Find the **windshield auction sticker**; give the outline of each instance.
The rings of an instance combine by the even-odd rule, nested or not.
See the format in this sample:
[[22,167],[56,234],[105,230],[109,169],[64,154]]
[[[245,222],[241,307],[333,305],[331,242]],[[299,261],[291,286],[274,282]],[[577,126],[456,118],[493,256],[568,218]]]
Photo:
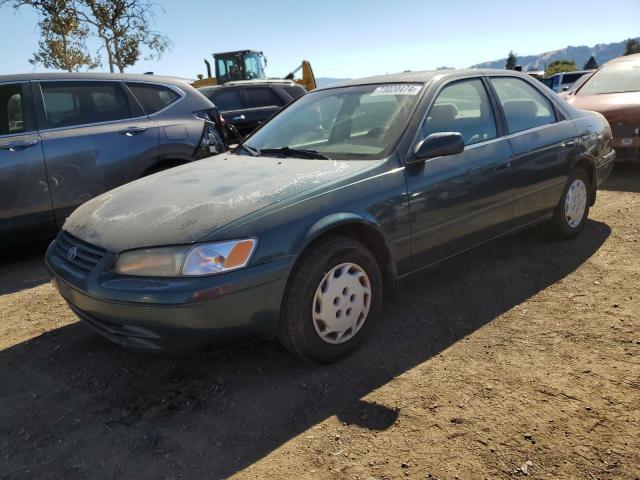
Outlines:
[[388,85],[377,87],[371,95],[372,96],[399,95],[408,95],[413,96],[417,95],[420,91],[422,87],[421,85],[401,84],[395,85]]

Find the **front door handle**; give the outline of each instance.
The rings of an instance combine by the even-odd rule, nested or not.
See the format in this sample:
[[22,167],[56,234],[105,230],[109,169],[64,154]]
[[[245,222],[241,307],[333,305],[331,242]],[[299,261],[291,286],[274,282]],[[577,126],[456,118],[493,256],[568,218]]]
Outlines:
[[23,141],[11,142],[6,144],[0,145],[0,149],[9,151],[13,152],[21,150],[37,145],[38,141],[36,140],[31,140],[27,141]]
[[130,137],[143,132],[146,131],[146,127],[129,127],[119,131],[119,133]]
[[505,170],[511,167],[512,165],[511,161],[507,162],[506,162],[499,164],[497,164],[494,169],[495,169],[496,172]]
[[244,120],[246,119],[245,115],[240,115],[232,118],[233,121]]

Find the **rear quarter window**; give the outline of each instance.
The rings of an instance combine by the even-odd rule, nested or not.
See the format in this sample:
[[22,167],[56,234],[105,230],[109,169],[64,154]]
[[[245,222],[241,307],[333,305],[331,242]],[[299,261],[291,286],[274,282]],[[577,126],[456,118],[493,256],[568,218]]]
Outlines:
[[151,115],[165,108],[178,100],[180,96],[177,92],[166,86],[152,84],[134,83],[127,83],[129,88],[142,107],[144,111],[147,115]]

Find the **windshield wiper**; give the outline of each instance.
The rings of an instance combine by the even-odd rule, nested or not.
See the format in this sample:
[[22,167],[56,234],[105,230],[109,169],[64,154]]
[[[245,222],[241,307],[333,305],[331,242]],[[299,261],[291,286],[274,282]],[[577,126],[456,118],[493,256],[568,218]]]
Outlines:
[[250,154],[250,155],[255,157],[260,156],[260,152],[258,150],[248,146],[249,145],[241,144],[236,148],[241,149],[243,149]]
[[272,154],[278,154],[283,155],[289,157],[297,157],[315,159],[319,159],[330,160],[330,157],[324,155],[320,153],[315,150],[301,149],[292,148],[288,147],[283,147],[279,148],[274,148],[260,149],[258,153],[267,155]]

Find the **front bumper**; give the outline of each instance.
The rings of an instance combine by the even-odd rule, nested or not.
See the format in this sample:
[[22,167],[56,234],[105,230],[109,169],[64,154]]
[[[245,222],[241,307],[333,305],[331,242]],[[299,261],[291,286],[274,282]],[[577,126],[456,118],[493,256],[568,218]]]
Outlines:
[[165,279],[118,276],[108,271],[100,271],[110,260],[103,258],[83,280],[67,271],[54,242],[48,249],[45,261],[55,286],[77,316],[101,335],[118,344],[141,349],[178,351],[222,348],[241,343],[271,338],[276,334],[281,302],[293,259],[288,257],[270,263],[211,277]]

